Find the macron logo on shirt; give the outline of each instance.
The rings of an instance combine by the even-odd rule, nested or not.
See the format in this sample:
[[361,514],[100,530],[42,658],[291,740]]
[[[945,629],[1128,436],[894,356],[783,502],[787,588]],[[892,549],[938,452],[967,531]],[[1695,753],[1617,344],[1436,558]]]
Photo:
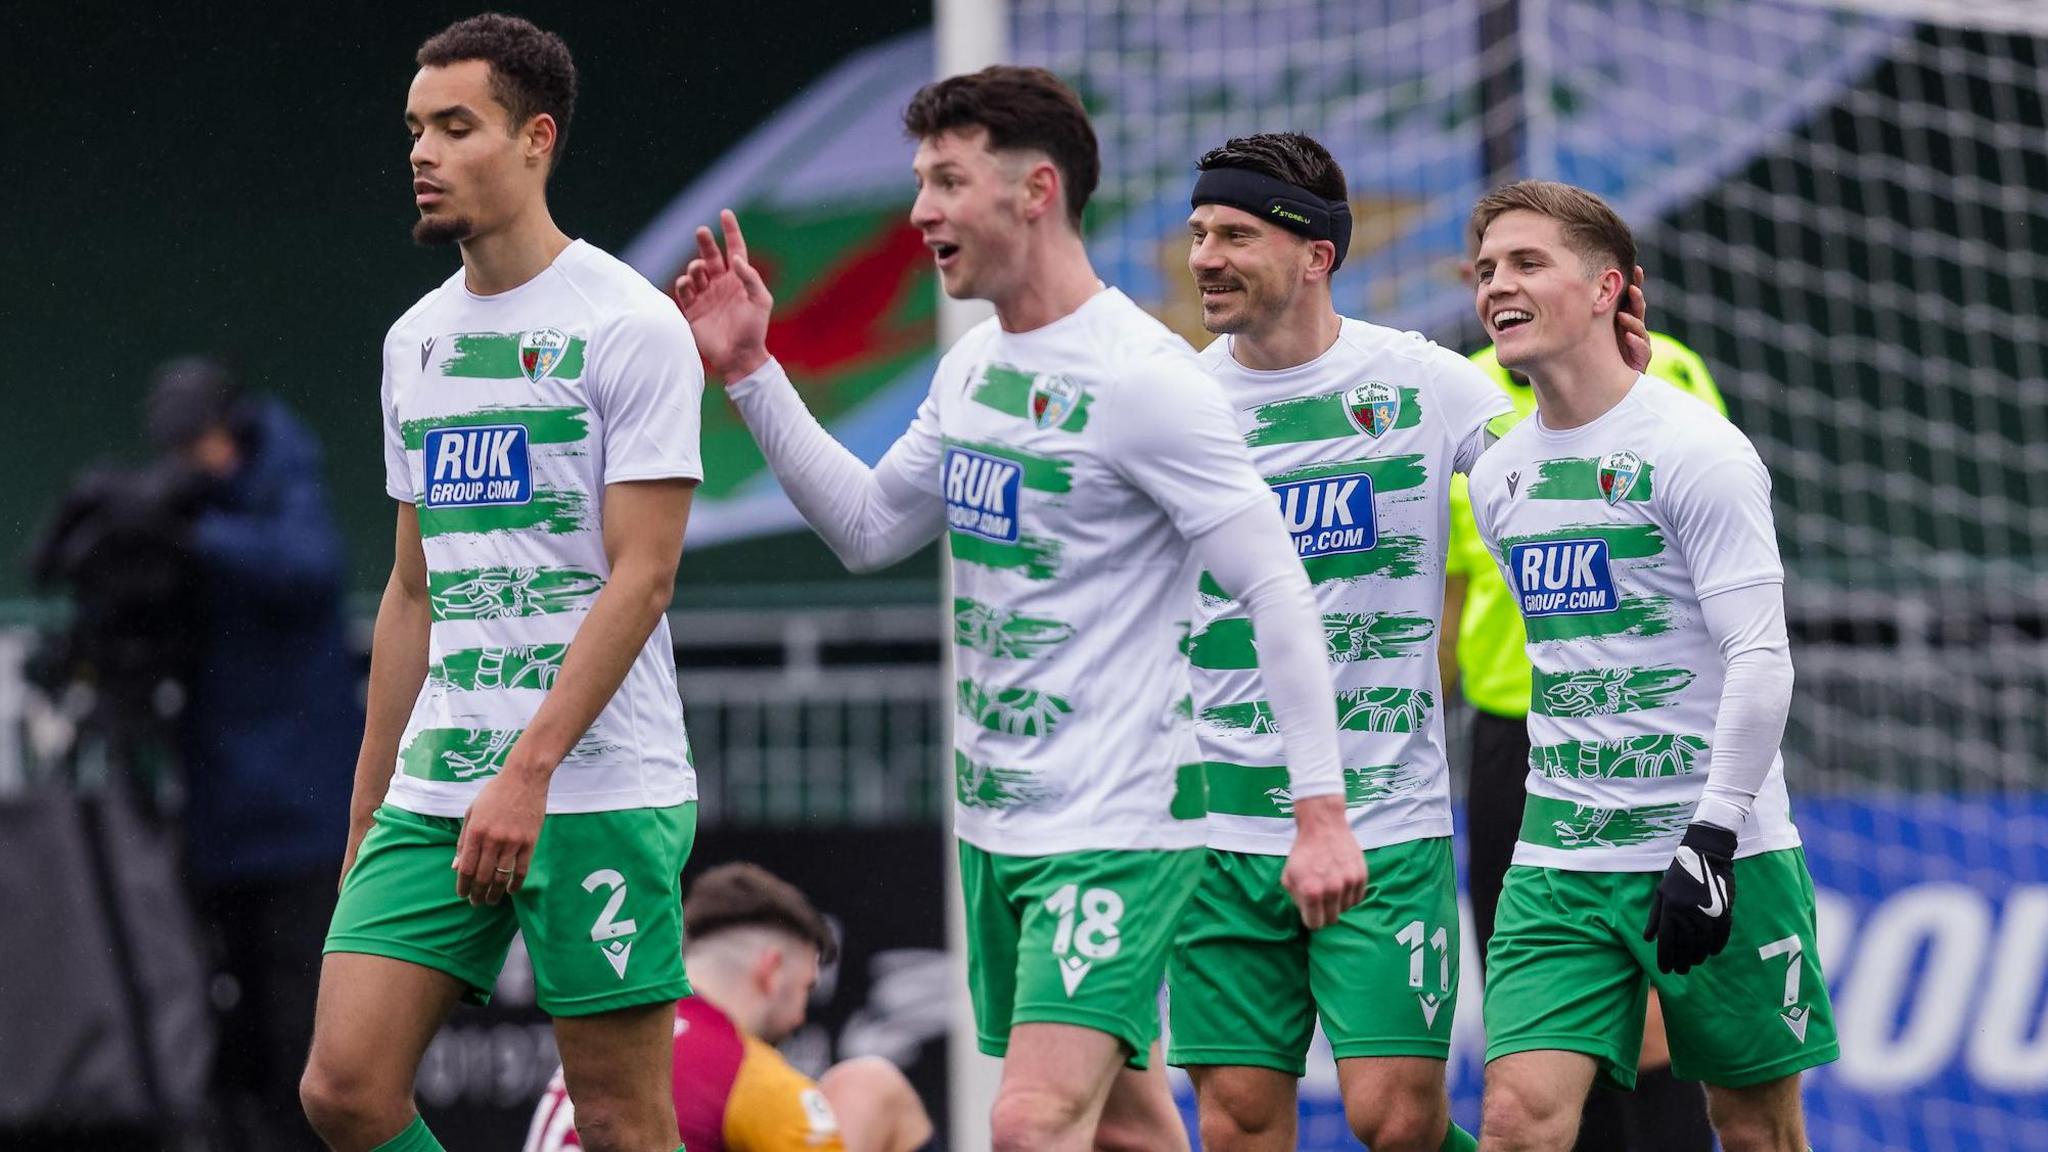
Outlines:
[[527,428],[522,424],[430,429],[424,442],[424,462],[429,474],[425,505],[431,508],[525,504],[533,498]]
[[1515,581],[1517,597],[1525,617],[1600,613],[1613,610],[1618,604],[1611,571],[1608,542],[1602,538],[1514,544],[1510,550],[1509,567]]

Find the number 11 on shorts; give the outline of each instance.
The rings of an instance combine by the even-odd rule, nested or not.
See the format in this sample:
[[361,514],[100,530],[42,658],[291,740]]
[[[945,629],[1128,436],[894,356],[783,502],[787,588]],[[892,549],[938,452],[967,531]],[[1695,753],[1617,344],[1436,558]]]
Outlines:
[[[1409,984],[1416,994],[1427,1027],[1433,1028],[1435,1017],[1450,993],[1450,970],[1447,927],[1439,926],[1431,934],[1422,920],[1411,921],[1396,936],[1397,941],[1410,949]],[[1432,946],[1438,953],[1438,990],[1433,993],[1425,990],[1426,950]]]

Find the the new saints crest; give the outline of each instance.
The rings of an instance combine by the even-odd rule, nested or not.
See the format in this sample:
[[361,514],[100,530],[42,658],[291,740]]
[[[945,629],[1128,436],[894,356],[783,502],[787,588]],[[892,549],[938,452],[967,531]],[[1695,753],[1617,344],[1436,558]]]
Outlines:
[[1073,412],[1080,399],[1081,390],[1078,384],[1064,376],[1053,374],[1041,374],[1033,379],[1028,398],[1028,410],[1035,426],[1041,429],[1060,427]]
[[1601,495],[1611,507],[1625,499],[1644,469],[1643,460],[1635,453],[1627,449],[1608,453],[1600,459],[1597,475]]
[[1369,381],[1349,388],[1344,395],[1345,412],[1350,422],[1360,431],[1376,439],[1395,425],[1400,415],[1401,399],[1398,390],[1388,383]]
[[519,361],[521,369],[530,381],[537,383],[548,376],[561,360],[568,346],[568,337],[556,328],[540,328],[522,332],[519,343]]

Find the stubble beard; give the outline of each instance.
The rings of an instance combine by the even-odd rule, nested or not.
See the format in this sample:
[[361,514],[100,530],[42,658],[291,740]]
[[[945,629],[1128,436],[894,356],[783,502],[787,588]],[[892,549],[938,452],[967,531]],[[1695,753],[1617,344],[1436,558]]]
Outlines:
[[475,225],[469,218],[458,216],[421,216],[412,227],[412,238],[416,244],[426,247],[443,247],[466,240],[474,234]]

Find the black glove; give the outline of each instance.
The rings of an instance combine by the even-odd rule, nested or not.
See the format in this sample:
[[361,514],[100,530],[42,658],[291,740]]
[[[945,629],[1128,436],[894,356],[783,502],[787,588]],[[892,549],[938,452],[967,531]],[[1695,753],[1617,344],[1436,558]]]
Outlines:
[[1674,859],[1654,891],[1644,940],[1657,942],[1657,965],[1662,972],[1684,974],[1724,949],[1730,938],[1734,892],[1732,862],[1737,846],[1737,834],[1710,824],[1694,823],[1689,825]]

